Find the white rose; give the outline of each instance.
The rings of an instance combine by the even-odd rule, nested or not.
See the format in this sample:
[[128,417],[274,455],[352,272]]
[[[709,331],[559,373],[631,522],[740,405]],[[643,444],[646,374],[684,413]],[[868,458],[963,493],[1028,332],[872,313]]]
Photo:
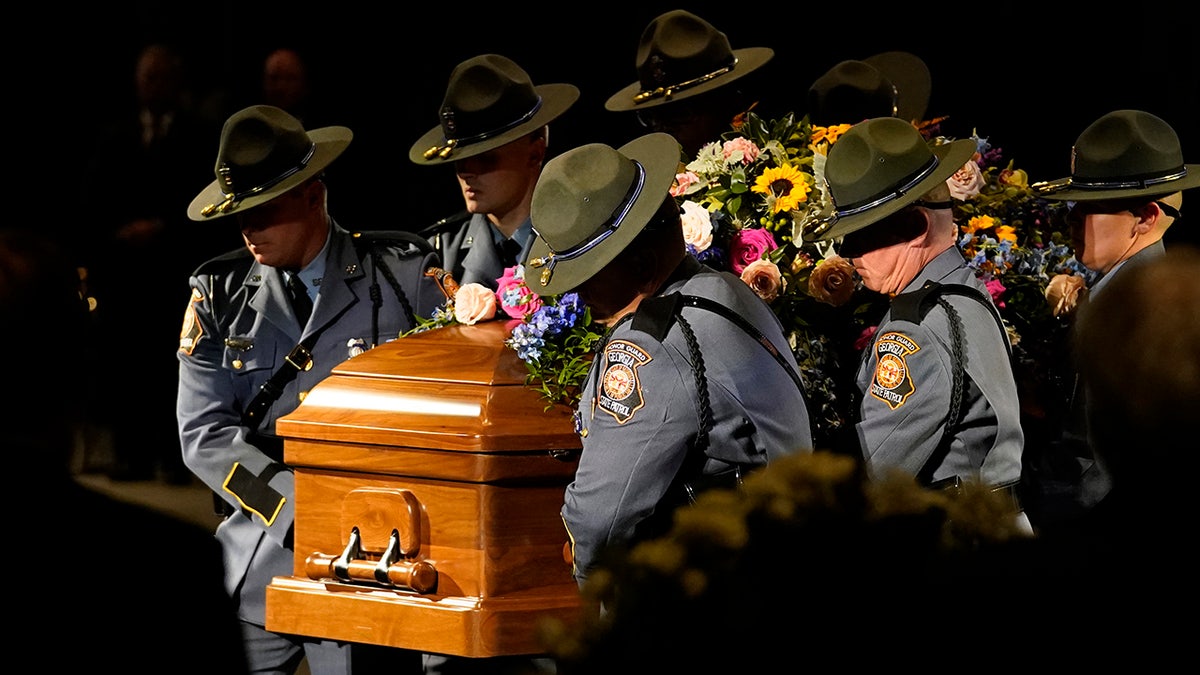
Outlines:
[[697,253],[705,251],[713,244],[713,231],[710,213],[703,207],[693,201],[685,201],[683,205],[682,224],[685,243],[694,247]]
[[980,168],[974,159],[970,159],[946,181],[953,198],[962,201],[972,198],[979,194],[984,184],[984,179]]

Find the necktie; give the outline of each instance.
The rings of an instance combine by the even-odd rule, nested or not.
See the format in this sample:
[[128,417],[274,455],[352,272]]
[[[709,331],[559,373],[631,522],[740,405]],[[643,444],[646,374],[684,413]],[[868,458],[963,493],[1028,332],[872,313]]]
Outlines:
[[312,301],[308,294],[305,284],[299,278],[297,274],[288,274],[287,286],[291,300],[291,304],[301,326],[306,326],[313,307]]
[[522,248],[521,244],[512,239],[505,239],[501,242],[500,249],[502,262],[505,267],[512,267],[520,262],[520,256]]

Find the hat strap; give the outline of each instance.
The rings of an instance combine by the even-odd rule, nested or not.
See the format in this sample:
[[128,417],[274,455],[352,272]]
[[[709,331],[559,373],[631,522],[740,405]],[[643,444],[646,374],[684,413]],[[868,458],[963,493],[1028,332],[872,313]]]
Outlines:
[[1184,178],[1187,174],[1187,167],[1183,166],[1179,169],[1167,174],[1158,174],[1130,177],[1125,180],[1117,181],[1104,181],[1082,180],[1072,176],[1068,187],[1086,189],[1112,189],[1135,188],[1143,189],[1157,184],[1169,182]]
[[[528,264],[534,268],[545,267],[541,274],[541,284],[545,287],[550,281],[555,265],[560,261],[578,258],[594,248],[606,239],[618,229],[641,193],[645,183],[645,170],[641,163],[634,160],[635,173],[630,188],[611,216],[584,241],[561,252],[556,251],[547,243],[550,253],[546,256],[530,260]],[[535,235],[545,240],[537,231],[536,226],[533,230]]]
[[436,155],[443,159],[448,159],[459,145],[468,145],[480,142],[508,131],[521,125],[533,118],[541,108],[543,101],[542,96],[537,96],[532,109],[522,116],[512,122],[491,130],[470,136],[454,138],[446,136],[443,144],[432,146],[424,152],[424,158],[429,159]]
[[[315,153],[316,143],[310,143],[308,150],[298,163],[274,178],[268,180],[259,185],[240,192],[226,192],[222,189],[222,194],[225,198],[221,204],[210,204],[202,209],[201,214],[207,217],[216,212],[225,213],[236,203],[271,188],[287,178],[297,173],[305,168]],[[223,183],[230,184],[231,167],[226,163],[224,163],[217,169]]]
[[635,105],[653,99],[661,97],[668,102],[673,97],[674,93],[709,81],[715,78],[730,72],[736,67],[738,60],[735,56],[729,65],[717,70],[680,83],[665,86],[660,86],[652,90],[643,90],[632,98]]
[[928,162],[900,185],[894,188],[888,193],[867,203],[857,203],[841,209],[837,209],[834,215],[834,220],[845,217],[855,215],[901,197],[907,193],[936,169],[939,163],[937,155],[932,155]]

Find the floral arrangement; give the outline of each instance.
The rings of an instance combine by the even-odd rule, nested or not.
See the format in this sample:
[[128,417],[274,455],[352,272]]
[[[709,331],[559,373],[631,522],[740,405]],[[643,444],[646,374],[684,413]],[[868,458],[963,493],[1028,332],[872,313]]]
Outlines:
[[[704,263],[738,274],[779,316],[802,372],[818,447],[828,442],[845,423],[854,366],[887,305],[887,299],[860,286],[851,263],[837,256],[830,243],[807,243],[799,236],[803,224],[829,205],[821,176],[829,149],[852,125],[815,126],[790,114],[778,120],[764,120],[750,112],[718,141],[705,145],[678,176],[671,193],[682,202],[684,235],[690,252]],[[1064,362],[1066,317],[1090,273],[1077,262],[1069,246],[1060,205],[1040,199],[1024,171],[1002,162],[1001,151],[976,133],[972,135],[979,151],[947,181],[954,200],[955,221],[962,227],[958,243],[970,268],[987,284],[1005,320],[1019,362],[1027,375],[1042,384],[1052,377],[1041,364]],[[930,142],[938,142],[942,117],[918,123],[917,128]]]
[[828,443],[845,424],[849,378],[843,376],[841,363],[850,363],[853,346],[886,307],[886,299],[856,285],[853,267],[826,244],[805,243],[800,235],[802,224],[829,204],[820,177],[828,149],[851,125],[821,127],[790,114],[776,120],[766,120],[749,111],[721,140],[703,146],[677,177],[672,193],[682,205],[684,234],[690,253],[706,264],[738,274],[779,316],[801,371],[818,446]]
[[469,325],[496,318],[498,310],[516,322],[505,344],[515,350],[527,367],[526,385],[535,388],[547,403],[547,409],[556,404],[572,406],[577,402],[597,344],[605,331],[592,321],[590,312],[574,292],[543,298],[525,284],[524,265],[505,268],[495,291],[479,283],[457,284],[445,270],[435,269],[427,273],[435,277],[447,300],[429,319],[418,319],[418,325],[403,336],[458,323]]
[[954,202],[955,221],[960,229],[958,244],[968,264],[987,285],[1005,323],[1013,349],[1015,367],[1026,413],[1035,417],[1062,414],[1066,398],[1067,334],[1071,315],[1095,274],[1079,263],[1070,247],[1063,202],[1042,200],[1024,171],[1003,160],[1002,151],[976,132],[971,135],[977,146],[976,155],[948,180]]

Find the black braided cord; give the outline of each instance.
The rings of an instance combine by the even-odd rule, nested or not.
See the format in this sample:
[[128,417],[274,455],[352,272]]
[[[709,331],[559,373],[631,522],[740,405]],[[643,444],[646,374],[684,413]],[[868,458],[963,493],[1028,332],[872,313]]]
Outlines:
[[[383,263],[381,255],[377,249],[372,248],[371,252],[375,270],[381,270],[403,308],[409,327],[416,326],[416,321],[415,314],[410,302],[392,271],[387,265]],[[376,284],[373,288],[373,300],[374,302],[377,294],[374,290],[378,288]],[[381,297],[378,302],[382,302]]]
[[677,314],[677,320],[688,346],[689,354],[694,362],[693,373],[697,389],[698,405],[700,412],[700,420],[695,449],[701,453],[707,449],[709,442],[709,433],[714,425],[706,378],[704,360],[694,333],[690,325],[681,314]]
[[949,453],[953,436],[961,420],[961,406],[964,394],[965,348],[960,315],[944,297],[939,296],[936,301],[947,312],[951,333],[951,347],[953,360],[952,373],[952,386],[950,407],[941,439],[935,451],[925,463],[918,475],[919,480],[924,484],[933,484],[932,476],[935,470]]

